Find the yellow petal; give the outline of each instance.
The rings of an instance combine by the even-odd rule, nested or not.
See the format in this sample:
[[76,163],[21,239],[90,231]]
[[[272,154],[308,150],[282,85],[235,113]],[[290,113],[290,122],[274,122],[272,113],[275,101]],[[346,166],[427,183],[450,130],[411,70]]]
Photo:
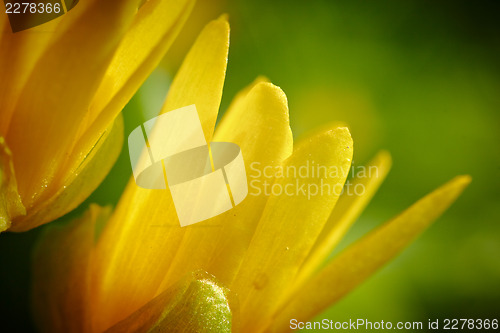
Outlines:
[[53,32],[57,27],[62,18],[56,19],[39,26],[34,27],[27,30],[12,33],[7,15],[0,15],[0,76],[2,79],[0,81],[0,136],[6,136],[12,115],[21,90],[30,74],[36,62],[49,45],[54,35]]
[[296,294],[292,296],[289,302],[273,321],[271,331],[287,331],[290,318],[294,318],[300,321],[309,320],[330,305],[336,302],[369,277],[378,269],[398,254],[419,235],[451,205],[471,181],[470,176],[459,176],[421,199],[398,216],[367,235],[349,247],[340,254],[324,269],[306,283]]
[[40,225],[51,221],[62,216],[75,208],[89,196],[98,186],[104,179],[111,169],[119,155],[123,144],[123,117],[120,115],[94,146],[76,170],[72,173],[67,175],[58,186],[58,191],[48,198],[28,211],[27,215],[21,216],[13,221],[10,231],[25,231]]
[[189,15],[195,0],[184,0],[180,1],[168,0],[151,0],[144,3],[135,17],[130,29],[123,38],[92,101],[90,108],[80,126],[78,132],[75,136],[75,145],[68,157],[65,164],[65,169],[72,170],[79,165],[81,159],[90,149],[106,128],[123,108],[144,81],[158,64],[169,48]]
[[[95,328],[99,331],[107,329],[114,323],[125,318],[142,306],[159,293],[160,285],[179,247],[186,228],[180,227],[169,190],[150,190],[139,188],[131,179],[112,217],[101,236],[96,249],[98,259],[94,274],[96,283],[93,296]],[[167,104],[171,104],[172,108],[189,105],[196,102],[201,119],[216,119],[225,72],[229,39],[227,22],[220,19],[207,25],[193,46],[169,92]]]
[[[359,216],[376,192],[390,170],[391,164],[391,158],[388,152],[382,151],[364,168],[364,177],[358,178],[355,177],[349,189],[350,193],[346,192],[341,196],[330,217],[302,268],[295,282],[295,288],[300,288],[303,282],[309,278],[321,265],[333,251],[335,247],[344,236],[354,222]],[[360,195],[358,195],[358,188]]]
[[122,109],[134,93],[158,64],[170,46],[189,15],[194,4],[193,0],[174,1],[170,0],[151,0],[144,3],[137,14],[131,27],[122,40],[117,50],[102,82],[94,98],[90,113],[102,111],[110,103],[116,103],[120,100],[120,106],[115,106],[115,113]]
[[[264,166],[272,166],[281,165],[282,161],[290,155],[292,150],[292,135],[289,125],[287,100],[285,94],[280,88],[269,83],[260,82],[260,78],[237,96],[216,131],[214,141],[234,142],[240,146],[245,164],[247,175],[247,180],[251,181],[255,176],[251,166],[257,165]],[[267,199],[265,195],[256,195],[250,191],[244,201],[234,208],[227,212],[203,222],[188,227],[180,247],[163,281],[162,290],[188,272],[200,268],[208,271],[224,283],[232,281],[254,232]]]
[[6,140],[13,153],[19,189],[23,202],[29,210],[37,200],[44,200],[43,195],[48,196],[57,189],[50,186],[59,166],[64,159],[72,142],[69,138],[73,137],[108,66],[123,34],[127,29],[137,8],[137,0],[112,0],[103,2],[95,1],[88,5],[77,6],[66,14],[51,44],[39,58],[21,92],[10,123]]
[[[347,128],[341,127],[321,133],[299,144],[284,166],[284,176],[277,179],[273,188],[277,188],[267,203],[253,238],[231,290],[238,294],[242,313],[242,327],[249,332],[254,332],[266,323],[269,317],[282,301],[280,297],[289,288],[299,269],[327,220],[340,194],[350,167],[353,149],[351,136]],[[314,164],[336,171],[313,176],[311,172],[315,169]],[[309,171],[309,176],[298,172],[301,168]]]
[[0,137],[0,232],[7,230],[11,225],[11,221],[15,218],[26,214],[26,210],[21,201],[21,198],[17,190],[17,186],[12,159],[12,154],[10,150],[7,146],[3,137]]
[[91,252],[94,244],[96,223],[101,223],[109,217],[111,209],[92,205],[82,218],[75,220],[68,224],[62,225],[51,225],[46,228],[40,238],[39,243],[34,251],[33,266],[33,300],[35,319],[40,329],[44,332],[90,332],[89,310],[92,305],[89,301],[90,272],[89,267],[91,263]]
[[[230,115],[231,110],[237,110],[243,107],[239,104],[245,103],[246,97],[253,88],[260,83],[266,83],[264,82],[270,83],[269,79],[264,76],[258,76],[253,82],[238,92],[231,102],[225,114],[217,128],[215,135],[219,135],[218,133],[222,131],[221,127],[223,122],[227,122],[231,121],[226,119],[233,118]],[[222,140],[216,138],[213,140]],[[232,128],[227,127],[230,131]]]
[[170,88],[162,113],[192,104],[196,105],[207,143],[210,142],[213,134],[218,110],[220,104],[226,69],[229,45],[229,25],[225,17],[222,16],[217,20],[210,22],[200,34],[192,49],[188,53],[173,82]]
[[216,333],[223,332],[237,332],[237,323],[233,314],[238,312],[232,310],[232,304],[229,290],[223,286],[212,276],[201,271],[186,275],[181,281],[156,297],[127,318],[108,329],[105,333],[136,332],[183,332],[187,333],[212,332]]
[[[245,100],[238,94],[225,115],[215,133],[215,141],[222,141],[233,142],[239,145],[243,153],[248,182],[259,178],[252,169],[252,165],[268,166],[272,167],[279,166],[293,153],[293,138],[289,123],[288,101],[285,94],[279,87],[267,82],[267,78],[259,77],[254,82]],[[210,263],[209,270],[222,281],[229,284],[234,279],[234,275],[238,270],[245,252],[253,235],[259,219],[268,197],[263,194],[257,195],[250,186],[248,196],[242,204],[241,211],[235,211],[236,216],[225,222],[225,231]],[[274,179],[268,179],[271,183]]]

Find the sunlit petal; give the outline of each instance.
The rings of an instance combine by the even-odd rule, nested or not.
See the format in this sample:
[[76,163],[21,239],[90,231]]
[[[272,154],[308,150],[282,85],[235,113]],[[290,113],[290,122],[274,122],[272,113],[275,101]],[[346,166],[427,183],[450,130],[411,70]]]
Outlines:
[[309,278],[313,273],[321,267],[336,246],[359,216],[376,192],[389,172],[391,165],[391,157],[387,152],[382,151],[369,163],[365,167],[365,177],[359,178],[354,178],[350,188],[357,189],[360,185],[363,190],[361,195],[344,193],[340,198],[323,230],[322,231],[314,247],[305,262],[295,282],[295,287],[299,289],[303,282]]
[[423,198],[399,215],[353,244],[336,257],[329,265],[310,280],[290,298],[289,302],[273,321],[272,331],[286,331],[290,318],[295,318],[299,321],[308,320],[345,295],[365,280],[386,263],[398,254],[419,235],[452,204],[471,181],[470,176],[459,176],[434,191]]
[[[282,161],[290,155],[292,150],[292,135],[288,120],[288,107],[286,97],[281,89],[269,83],[264,83],[259,80],[246,89],[234,101],[216,132],[214,140],[233,142],[240,146],[243,156],[248,180],[252,180],[254,175],[251,168],[256,164],[260,166],[272,166],[281,165]],[[230,211],[193,226],[187,227],[180,247],[162,283],[162,289],[169,285],[187,272],[200,268],[208,271],[224,283],[232,281],[255,230],[261,214],[267,200],[267,196],[250,193],[244,201]]]
[[194,0],[175,1],[171,0],[151,0],[144,3],[138,12],[129,30],[124,36],[93,99],[90,107],[81,123],[77,133],[75,133],[75,145],[61,169],[60,177],[65,177],[64,173],[71,173],[81,163],[81,159],[87,154],[106,128],[123,108],[144,81],[158,64],[169,48],[189,15],[193,6]]
[[[179,247],[186,228],[180,227],[170,193],[166,190],[149,190],[140,188],[131,179],[111,219],[105,229],[97,245],[96,254],[100,259],[94,273],[96,284],[93,289],[95,310],[99,315],[94,316],[96,330],[102,331],[118,321],[123,319],[145,304],[160,292],[160,285]],[[209,122],[216,119],[220,101],[227,62],[227,54],[229,39],[229,27],[227,21],[222,18],[207,25],[193,46],[170,89],[164,111],[195,103],[205,128]]]
[[207,143],[210,142],[213,134],[218,110],[222,96],[222,90],[225,78],[229,45],[229,25],[225,16],[222,16],[217,20],[210,22],[200,34],[196,42],[186,57],[181,67],[177,73],[170,88],[162,113],[170,111],[188,105],[195,104],[197,108]]
[[[246,253],[235,281],[231,287],[239,296],[242,313],[242,326],[246,332],[254,332],[265,323],[281,301],[281,296],[286,292],[327,220],[336,202],[349,171],[353,149],[351,136],[347,128],[341,127],[321,133],[299,144],[285,164],[285,168],[298,169],[313,162],[319,165],[336,167],[338,172],[330,177],[301,177],[293,172],[285,173],[283,177],[277,178],[276,182],[283,191],[287,189],[289,194],[273,195],[269,198],[250,246]],[[333,191],[329,193],[312,195],[306,189],[315,187],[319,190],[324,183]],[[293,192],[297,188],[297,193]]]

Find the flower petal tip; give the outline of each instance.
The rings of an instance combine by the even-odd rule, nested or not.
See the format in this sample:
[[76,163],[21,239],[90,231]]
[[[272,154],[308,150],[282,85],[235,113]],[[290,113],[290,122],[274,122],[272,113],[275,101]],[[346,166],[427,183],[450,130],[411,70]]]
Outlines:
[[352,142],[353,142],[349,128],[345,126],[340,126],[342,127],[331,128],[333,129],[328,130],[323,134],[329,136],[336,138],[342,137],[346,139],[346,143],[351,143],[345,148],[350,149],[352,149]]
[[392,165],[392,157],[389,151],[385,150],[380,150],[377,154],[374,159],[374,164],[381,165],[385,166],[385,167],[390,169]]
[[223,22],[228,23],[229,19],[229,15],[228,13],[224,13],[222,14],[218,17],[217,21],[219,21]]
[[229,34],[230,27],[228,14],[222,14],[216,19],[211,21],[206,25],[205,29],[215,30],[220,31],[221,34]]
[[269,82],[269,83],[271,82],[269,78],[267,76],[263,75],[259,75],[254,81],[255,85],[256,84],[260,82]]
[[451,180],[445,185],[443,186],[448,187],[452,187],[457,189],[458,194],[459,194],[470,184],[472,180],[472,176],[465,174],[467,175],[461,175],[457,176]]
[[466,174],[467,175],[460,175],[454,178],[454,180],[463,184],[466,186],[472,181],[472,177],[470,175]]
[[[260,81],[262,82],[257,82],[253,88],[252,89],[253,91],[261,94],[264,96],[277,98],[282,104],[288,106],[288,102],[287,97],[284,91],[278,86],[273,84],[273,83],[266,81]],[[289,113],[288,107],[282,109],[286,112],[287,116]]]

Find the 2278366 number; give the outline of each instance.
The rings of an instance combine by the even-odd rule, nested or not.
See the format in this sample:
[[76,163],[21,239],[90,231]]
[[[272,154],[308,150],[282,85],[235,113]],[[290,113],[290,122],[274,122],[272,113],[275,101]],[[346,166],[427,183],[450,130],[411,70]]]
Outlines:
[[444,319],[444,324],[443,329],[448,330],[462,330],[466,329],[473,330],[486,330],[491,329],[496,330],[499,326],[498,319],[492,319],[494,320],[486,319]]
[[61,4],[59,3],[52,4],[52,3],[6,3],[6,14],[14,14],[29,13],[33,14],[38,13],[40,14],[45,13],[61,13]]

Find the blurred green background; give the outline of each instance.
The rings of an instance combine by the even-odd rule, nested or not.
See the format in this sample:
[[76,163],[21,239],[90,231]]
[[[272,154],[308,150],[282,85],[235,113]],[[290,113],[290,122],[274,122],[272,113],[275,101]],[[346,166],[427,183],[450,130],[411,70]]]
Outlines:
[[[470,174],[474,178],[472,184],[445,215],[399,257],[351,294],[318,317],[339,321],[361,318],[373,321],[424,321],[437,318],[500,318],[500,1],[380,1],[376,2],[354,1],[205,1],[200,0],[180,37],[165,60],[124,110],[127,134],[141,122],[155,115],[163,101],[171,78],[196,35],[205,23],[225,12],[229,13],[232,31],[229,63],[221,111],[225,110],[235,93],[259,75],[265,75],[284,90],[288,97],[292,129],[296,138],[306,131],[327,122],[340,120],[349,124],[354,140],[354,164],[363,164],[380,149],[389,149],[393,158],[393,169],[378,193],[339,248],[344,247],[363,234],[402,211],[421,197],[458,174]],[[29,255],[40,228],[22,234],[0,234],[0,307],[1,325],[9,331],[32,330],[29,314]],[[111,173],[97,191],[80,208],[60,220],[66,220],[78,215],[92,202],[115,205],[131,173],[127,152],[125,148]]]

